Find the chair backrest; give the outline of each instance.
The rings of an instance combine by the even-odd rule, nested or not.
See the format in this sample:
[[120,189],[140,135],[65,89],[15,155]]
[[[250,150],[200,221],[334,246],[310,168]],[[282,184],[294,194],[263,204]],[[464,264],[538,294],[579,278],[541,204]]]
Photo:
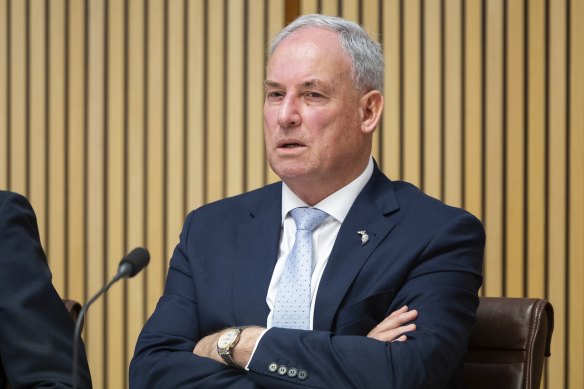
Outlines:
[[[74,300],[70,299],[63,298],[62,300],[65,306],[72,318],[74,322],[76,322],[82,307],[80,303]],[[83,327],[83,322],[82,325],[81,330]]]
[[547,301],[542,299],[526,298],[507,298],[481,297],[477,315],[477,321],[472,331],[465,360],[465,388],[480,389],[484,388],[511,389],[539,389],[545,357],[550,357],[550,345],[553,328],[553,306]]

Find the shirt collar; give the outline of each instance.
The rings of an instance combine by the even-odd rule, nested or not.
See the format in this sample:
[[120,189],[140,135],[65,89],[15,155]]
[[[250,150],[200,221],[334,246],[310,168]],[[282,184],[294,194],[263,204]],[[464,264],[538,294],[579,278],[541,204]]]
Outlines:
[[[330,195],[319,202],[313,207],[319,209],[327,213],[341,223],[343,222],[355,200],[372,176],[374,166],[372,157],[370,157],[368,165],[362,173],[353,181]],[[282,189],[282,223],[291,210],[298,207],[310,207],[302,200],[283,182]]]

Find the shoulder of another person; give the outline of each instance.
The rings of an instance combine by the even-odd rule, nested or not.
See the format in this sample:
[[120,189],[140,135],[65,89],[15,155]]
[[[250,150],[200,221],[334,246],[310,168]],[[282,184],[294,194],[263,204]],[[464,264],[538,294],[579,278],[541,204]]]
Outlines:
[[6,210],[8,206],[8,209],[13,210],[21,209],[29,211],[32,211],[32,207],[28,199],[24,196],[18,193],[9,191],[0,191],[0,209]]

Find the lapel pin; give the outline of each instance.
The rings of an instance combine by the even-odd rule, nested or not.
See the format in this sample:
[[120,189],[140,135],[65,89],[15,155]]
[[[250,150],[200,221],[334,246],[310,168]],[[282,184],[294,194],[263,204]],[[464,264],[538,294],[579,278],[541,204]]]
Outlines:
[[361,236],[361,244],[362,246],[366,244],[369,240],[369,236],[366,231],[367,230],[362,230],[357,232],[357,234]]

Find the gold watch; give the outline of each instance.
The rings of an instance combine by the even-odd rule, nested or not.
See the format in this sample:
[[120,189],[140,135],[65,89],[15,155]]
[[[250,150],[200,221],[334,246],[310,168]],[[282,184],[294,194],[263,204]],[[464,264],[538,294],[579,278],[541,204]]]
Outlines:
[[230,328],[223,332],[219,338],[217,342],[217,352],[228,365],[235,368],[241,369],[242,367],[237,364],[233,358],[232,351],[235,346],[239,342],[241,333],[243,329],[240,326],[235,328]]

